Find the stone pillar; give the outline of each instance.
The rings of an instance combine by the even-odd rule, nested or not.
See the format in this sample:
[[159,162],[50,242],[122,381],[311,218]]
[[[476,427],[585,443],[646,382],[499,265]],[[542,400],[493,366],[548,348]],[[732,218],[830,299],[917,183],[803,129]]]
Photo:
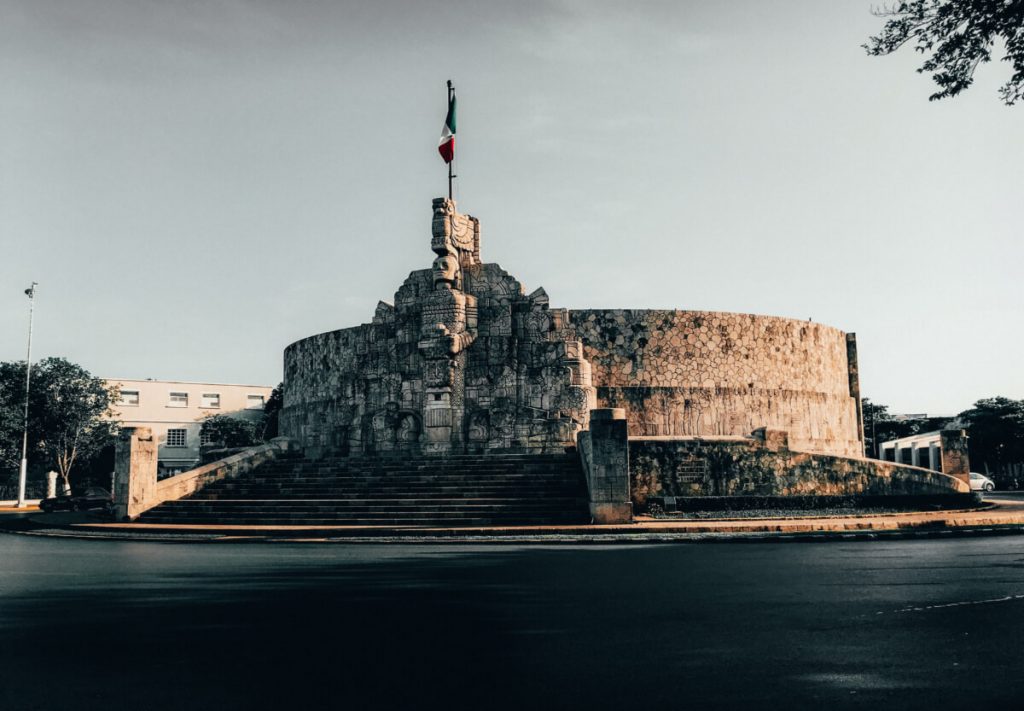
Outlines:
[[[863,404],[861,396],[859,381],[859,369],[856,338],[856,333],[847,333],[846,338],[848,369],[849,392],[855,403],[856,421],[858,437],[861,446],[857,456],[860,457],[864,456],[864,439]],[[877,444],[873,442],[875,450],[872,454],[877,457]]]
[[632,522],[632,508],[630,493],[627,422],[624,408],[599,408],[590,411],[590,465],[587,472],[590,512],[596,524],[627,523]]
[[117,520],[134,519],[150,507],[150,503],[155,495],[157,480],[157,442],[150,428],[144,427],[126,428],[121,429],[116,445],[115,456],[115,474],[114,515]]
[[57,494],[57,481],[59,474],[52,470],[47,473],[47,498],[54,498]]
[[941,471],[946,474],[958,478],[970,486],[970,479],[969,475],[970,469],[968,451],[968,438],[965,430],[942,430],[940,434],[941,442],[941,456],[942,462]]

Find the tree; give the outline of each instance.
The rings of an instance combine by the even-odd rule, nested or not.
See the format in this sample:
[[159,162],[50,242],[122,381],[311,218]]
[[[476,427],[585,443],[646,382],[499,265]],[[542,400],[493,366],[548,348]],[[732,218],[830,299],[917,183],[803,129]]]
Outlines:
[[263,429],[263,420],[256,420],[221,414],[204,419],[201,426],[201,437],[204,442],[215,443],[221,447],[231,448],[252,446],[263,441],[261,436]]
[[878,457],[877,448],[878,444],[922,433],[943,429],[949,422],[951,418],[945,417],[923,417],[917,418],[897,417],[891,414],[888,406],[876,404],[866,398],[862,400],[863,421],[865,433],[865,452],[867,457]]
[[917,72],[930,74],[939,88],[928,100],[936,100],[957,95],[972,84],[975,70],[980,63],[990,62],[995,42],[1002,42],[1006,51],[1002,60],[1011,63],[1012,77],[1000,88],[1000,96],[1008,106],[1024,97],[1024,0],[912,0],[872,12],[887,20],[880,34],[870,38],[868,44],[862,45],[871,56],[889,55],[910,41],[916,43],[915,50],[927,57]]
[[981,399],[970,409],[960,413],[959,418],[967,427],[969,434],[969,453],[972,469],[991,473],[999,485],[1004,486],[1011,479],[1024,473],[1024,400],[1014,400],[1003,397]]
[[279,418],[280,412],[283,407],[283,382],[274,388],[270,396],[264,406],[264,416],[262,436],[263,440],[269,440],[278,436],[279,432]]
[[[96,378],[83,368],[62,358],[46,358],[32,366],[28,426],[30,452],[29,458],[36,472],[40,465],[57,470],[66,487],[70,487],[72,472],[76,465],[89,461],[113,441],[117,427],[112,417],[111,407],[117,396],[116,389],[108,388],[102,379]],[[24,400],[25,362],[0,362],[0,455],[4,467],[10,469],[13,463],[20,460]]]

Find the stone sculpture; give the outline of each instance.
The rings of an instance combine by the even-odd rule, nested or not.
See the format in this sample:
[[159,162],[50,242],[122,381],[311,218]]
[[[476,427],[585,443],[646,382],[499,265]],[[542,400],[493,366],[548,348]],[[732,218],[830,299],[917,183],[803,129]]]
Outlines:
[[572,310],[551,307],[543,287],[526,294],[521,283],[496,264],[482,262],[480,220],[459,213],[454,201],[438,197],[432,204],[430,247],[435,256],[430,268],[412,272],[395,294],[393,303],[379,302],[370,323],[310,337],[291,345],[285,352],[285,396],[281,431],[311,453],[379,453],[410,451],[443,454],[497,451],[554,452],[573,444],[595,406],[624,409],[630,436],[704,437],[745,436],[760,426],[787,430],[794,449],[857,457],[862,450],[855,337],[821,324],[748,314],[657,310]]
[[317,399],[318,405],[286,406],[285,429],[308,449],[349,453],[415,451],[442,455],[470,451],[557,451],[574,442],[576,433],[585,427],[596,398],[588,364],[562,310],[551,311],[543,288],[526,296],[521,284],[494,264],[482,264],[480,257],[480,225],[478,219],[458,213],[454,200],[434,199],[430,249],[436,254],[430,269],[413,272],[396,294],[394,304],[379,302],[370,324],[337,332],[337,337],[314,343],[300,342],[288,351],[286,377],[297,400]]

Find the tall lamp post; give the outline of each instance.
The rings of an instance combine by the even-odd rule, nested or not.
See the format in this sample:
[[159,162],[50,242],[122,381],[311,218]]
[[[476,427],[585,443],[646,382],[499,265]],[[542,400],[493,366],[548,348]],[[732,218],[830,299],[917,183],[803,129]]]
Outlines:
[[20,469],[17,508],[26,508],[25,494],[27,475],[27,458],[30,378],[31,370],[31,354],[34,299],[35,289],[38,283],[33,281],[31,285],[25,292],[30,301],[29,316],[28,349],[26,363],[26,374],[24,420],[23,437],[23,448]]

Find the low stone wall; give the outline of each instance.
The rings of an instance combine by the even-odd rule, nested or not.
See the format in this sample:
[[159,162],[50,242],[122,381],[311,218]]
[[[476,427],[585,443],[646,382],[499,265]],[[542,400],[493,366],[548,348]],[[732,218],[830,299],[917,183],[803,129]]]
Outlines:
[[157,483],[154,497],[149,508],[169,500],[176,500],[190,495],[210,484],[225,479],[235,478],[254,469],[264,463],[272,460],[291,449],[292,445],[287,438],[275,438],[271,442],[244,450],[224,458],[182,473]]
[[294,448],[294,444],[285,437],[276,438],[268,443],[247,449],[158,482],[156,478],[156,464],[155,443],[148,428],[124,428],[118,442],[115,470],[115,518],[119,520],[133,520],[146,511],[166,502],[188,496],[217,481],[236,477],[280,456]]
[[629,460],[632,500],[638,510],[644,507],[648,497],[739,496],[809,496],[970,494],[969,486],[955,477],[921,468],[862,458],[851,458],[790,450],[783,434],[769,431],[766,437],[691,438],[639,437],[629,439]]

